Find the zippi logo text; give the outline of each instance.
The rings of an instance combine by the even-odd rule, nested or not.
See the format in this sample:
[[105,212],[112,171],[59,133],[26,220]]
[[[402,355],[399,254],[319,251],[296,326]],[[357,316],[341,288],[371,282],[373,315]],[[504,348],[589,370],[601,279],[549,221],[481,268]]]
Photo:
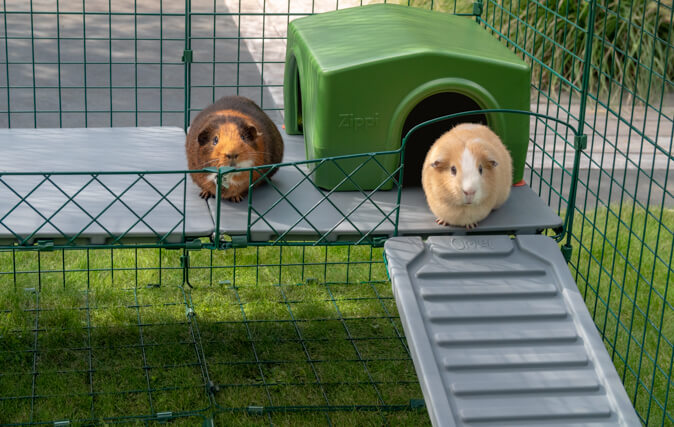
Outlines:
[[339,121],[338,128],[350,128],[355,131],[366,128],[371,128],[377,126],[379,123],[379,113],[375,113],[374,115],[370,116],[357,116],[348,112],[343,114],[339,114]]

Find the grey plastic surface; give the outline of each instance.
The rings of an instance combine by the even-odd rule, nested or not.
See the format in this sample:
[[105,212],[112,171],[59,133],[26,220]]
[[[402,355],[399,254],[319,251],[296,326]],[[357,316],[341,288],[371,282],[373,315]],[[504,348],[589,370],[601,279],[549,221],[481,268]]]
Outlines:
[[507,236],[433,236],[424,243],[420,237],[391,238],[385,243],[385,255],[397,305],[431,420],[435,426],[512,425],[637,426],[641,425],[556,243],[548,237],[540,235],[521,235],[511,239]]
[[[2,172],[185,171],[187,167],[184,145],[185,135],[182,129],[175,127],[135,128],[0,129],[0,241],[5,243],[16,241],[16,237],[9,229],[23,238],[38,230],[31,240],[52,239],[58,242],[82,232],[78,239],[85,243],[102,244],[124,234],[123,240],[144,241],[156,241],[159,236],[167,235],[166,242],[180,242],[183,235],[190,238],[210,235],[213,231],[213,223],[206,204],[198,195],[199,191],[187,174],[148,174],[141,178],[139,174],[123,175],[100,175],[94,181],[91,174],[78,176],[40,175],[8,176]],[[107,206],[107,212],[99,215]],[[20,196],[26,198],[22,203]]]
[[[281,192],[268,185],[262,185],[254,190],[253,207],[264,214],[262,219],[254,213],[251,217],[251,236],[254,241],[266,241],[289,230],[286,238],[309,239],[329,232],[327,240],[332,241],[357,238],[371,230],[373,235],[392,236],[394,231],[396,191],[379,191],[372,195],[370,202],[361,192],[336,192],[331,194],[328,201],[324,199],[328,191],[318,189],[294,167],[281,167],[271,180]],[[561,226],[562,220],[527,186],[513,188],[509,200],[499,209],[493,212],[474,229],[472,233],[534,233]],[[427,205],[422,188],[403,188],[398,231],[399,235],[466,234],[466,229],[461,227],[445,227],[437,225]],[[245,235],[248,227],[248,199],[238,203],[221,201],[221,215],[220,232],[231,235]],[[285,142],[284,163],[306,160],[303,136],[289,136],[282,132]],[[210,199],[209,204],[215,220],[216,200]],[[310,171],[304,166],[299,167],[308,176]],[[349,221],[343,218],[348,215]],[[294,188],[298,182],[302,183]]]

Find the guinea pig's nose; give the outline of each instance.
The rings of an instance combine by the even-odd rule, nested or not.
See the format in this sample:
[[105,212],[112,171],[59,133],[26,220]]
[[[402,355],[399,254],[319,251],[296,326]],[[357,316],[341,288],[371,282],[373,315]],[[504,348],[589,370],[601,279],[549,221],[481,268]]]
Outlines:
[[475,195],[476,191],[474,190],[463,190],[464,194],[467,196],[471,196]]

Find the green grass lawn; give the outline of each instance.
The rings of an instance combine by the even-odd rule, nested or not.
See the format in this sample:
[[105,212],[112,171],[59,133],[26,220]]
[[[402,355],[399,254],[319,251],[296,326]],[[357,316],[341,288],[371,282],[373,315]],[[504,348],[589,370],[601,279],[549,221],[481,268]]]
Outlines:
[[175,424],[193,425],[214,411],[217,425],[311,425],[331,423],[341,425],[429,425],[425,409],[410,409],[410,400],[422,398],[382,260],[381,250],[368,247],[302,248],[285,247],[192,252],[190,278],[195,288],[181,287],[180,251],[138,250],[82,250],[46,253],[0,252],[0,380],[0,424],[71,420],[128,421],[170,412]]
[[[429,425],[426,409],[411,409],[410,400],[422,398],[379,248],[361,247],[284,247],[192,252],[190,278],[195,288],[181,287],[180,251],[127,249],[54,252],[0,252],[0,423],[97,420],[103,422],[123,419],[133,423],[163,413],[177,425],[196,425],[213,412],[216,425]],[[674,394],[667,392],[674,337],[671,298],[667,288],[671,278],[671,254],[674,211],[632,212],[624,208],[618,218],[614,209],[593,211],[577,218],[571,268],[599,329],[640,415],[654,426],[662,423],[664,403]]]
[[[674,386],[671,381],[674,335],[674,299],[670,285],[674,284],[672,265],[674,226],[674,209],[651,208],[648,212],[629,204],[620,209],[616,206],[575,216],[573,252],[570,267],[575,278],[627,391],[643,421],[647,420],[649,425],[672,425]],[[668,414],[664,415],[665,404]]]

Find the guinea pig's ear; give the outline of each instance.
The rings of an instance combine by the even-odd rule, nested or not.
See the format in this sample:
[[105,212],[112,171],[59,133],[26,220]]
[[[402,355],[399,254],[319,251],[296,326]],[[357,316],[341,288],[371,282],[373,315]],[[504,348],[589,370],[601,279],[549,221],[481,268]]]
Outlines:
[[245,142],[252,142],[256,140],[259,135],[259,133],[257,129],[254,125],[248,123],[243,125],[241,129],[241,135]]
[[498,166],[498,162],[495,160],[491,159],[487,159],[486,164],[486,166],[488,169],[492,169]]
[[197,138],[200,146],[201,146],[205,145],[211,138],[211,136],[213,129],[209,126],[201,130]]

